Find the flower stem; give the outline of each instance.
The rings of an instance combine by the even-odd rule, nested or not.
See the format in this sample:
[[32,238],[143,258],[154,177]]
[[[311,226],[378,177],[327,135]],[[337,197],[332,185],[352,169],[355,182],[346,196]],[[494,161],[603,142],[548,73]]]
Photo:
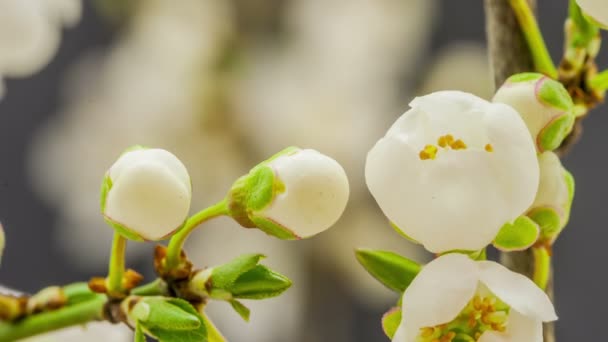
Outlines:
[[201,314],[204,320],[207,331],[208,338],[208,342],[227,342],[225,338],[217,328],[212,321],[211,321],[203,310],[200,310]]
[[546,247],[533,247],[532,249],[534,257],[535,262],[534,267],[533,280],[543,291],[547,289],[547,286],[551,270],[551,257]]
[[534,64],[536,71],[544,74],[554,79],[558,76],[557,71],[546,46],[545,42],[534,15],[527,0],[508,0],[520,25],[522,31],[527,42]]
[[161,279],[157,279],[151,282],[137,287],[131,290],[130,294],[138,296],[168,296],[167,284]]
[[123,278],[125,270],[125,256],[127,241],[122,235],[115,231],[112,247],[109,265],[109,270],[108,275],[107,286],[109,294],[115,293],[119,293],[123,290],[122,287]]
[[103,319],[103,308],[107,301],[107,297],[101,294],[97,294],[89,300],[70,306],[65,307],[55,311],[51,311],[33,315],[25,318],[15,323],[0,323],[0,341],[9,342],[39,334],[56,330],[71,326],[81,325],[91,321]]
[[590,79],[589,84],[592,89],[602,92],[608,90],[608,69],[597,74]]
[[185,242],[189,234],[202,223],[216,217],[229,214],[228,213],[227,203],[225,199],[199,212],[188,218],[184,225],[171,239],[168,246],[166,260],[166,268],[171,269],[177,267],[179,264],[179,256]]

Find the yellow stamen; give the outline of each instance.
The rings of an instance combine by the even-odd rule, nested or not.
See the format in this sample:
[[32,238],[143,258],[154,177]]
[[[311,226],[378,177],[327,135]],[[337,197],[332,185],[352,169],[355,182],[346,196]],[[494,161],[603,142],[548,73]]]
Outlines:
[[438,145],[443,148],[445,148],[450,145],[454,142],[454,138],[451,134],[447,134],[447,135],[440,136],[438,140]]
[[485,147],[485,151],[489,152],[493,152],[493,150],[494,150],[492,145],[490,144],[486,144]]
[[459,139],[455,141],[449,144],[449,145],[453,150],[457,150],[466,149],[467,147],[467,145],[460,139]]
[[422,160],[426,160],[430,159],[432,160],[436,158],[437,150],[438,150],[436,146],[432,145],[426,145],[423,150],[422,149],[419,153],[419,158]]

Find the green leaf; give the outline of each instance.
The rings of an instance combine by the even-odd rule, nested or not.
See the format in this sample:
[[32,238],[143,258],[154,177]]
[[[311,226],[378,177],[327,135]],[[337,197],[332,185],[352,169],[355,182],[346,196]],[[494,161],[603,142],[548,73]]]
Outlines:
[[142,324],[138,321],[136,325],[134,337],[134,342],[146,342],[146,340],[144,332],[142,326]]
[[230,303],[233,309],[247,322],[249,321],[250,313],[250,309],[240,302],[236,300],[231,300]]
[[493,243],[496,248],[502,251],[519,251],[524,250],[530,247],[538,240],[540,232],[539,226],[533,220],[526,216],[520,216],[512,223],[508,223],[503,226],[496,237]]
[[211,277],[212,285],[213,288],[222,289],[227,289],[243,274],[254,268],[258,264],[261,259],[265,258],[265,256],[261,254],[246,254],[241,256],[240,256],[226,264],[220,266],[214,267]]
[[419,264],[395,253],[387,251],[364,249],[359,249],[355,251],[357,259],[362,266],[375,278],[387,287],[392,290],[400,293],[404,292],[421,269]]
[[[208,342],[208,337],[205,322],[201,316],[193,306],[185,300],[174,298],[165,298],[167,303],[177,308],[184,314],[197,319],[196,327],[192,329],[181,329],[186,327],[183,325],[175,326],[167,328],[162,328],[157,326],[153,327],[149,326],[150,319],[143,323],[143,328],[152,336],[156,338],[161,342]],[[193,326],[195,324],[187,323]],[[152,317],[152,309],[150,315]]]
[[146,318],[138,317],[147,328],[156,328],[166,330],[190,330],[198,328],[201,324],[198,313],[192,307],[189,303],[181,299],[160,297],[144,297],[140,303],[136,304],[132,311],[134,311],[143,305],[148,305],[148,313]]
[[270,269],[263,265],[257,265],[254,268],[243,274],[238,278],[228,290],[231,292],[234,298],[249,299],[262,299],[274,297],[279,295],[289,288],[292,284],[291,280],[284,276]]
[[382,320],[382,324],[383,330],[387,337],[391,339],[393,338],[401,322],[402,317],[401,312],[402,312],[400,307],[393,307],[387,312],[383,315]]

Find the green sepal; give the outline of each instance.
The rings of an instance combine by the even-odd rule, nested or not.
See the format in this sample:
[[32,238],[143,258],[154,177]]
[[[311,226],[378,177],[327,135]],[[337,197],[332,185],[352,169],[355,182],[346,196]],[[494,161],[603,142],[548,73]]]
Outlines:
[[250,217],[251,221],[261,230],[267,234],[273,236],[282,240],[298,240],[301,238],[293,232],[287,228],[275,222],[264,217],[254,215]]
[[275,297],[281,294],[292,285],[292,281],[283,275],[276,272],[263,265],[258,265],[241,275],[228,289],[234,298],[245,299],[262,299]]
[[117,232],[128,240],[143,242],[145,239],[138,235],[137,233],[133,232],[123,225],[115,221],[104,215],[104,219],[108,225],[109,225]]
[[101,212],[104,213],[105,211],[106,201],[107,195],[112,187],[113,183],[111,179],[108,174],[106,174],[103,179],[100,191],[100,204]]
[[518,73],[511,76],[506,80],[506,82],[511,83],[516,83],[527,82],[536,81],[546,76],[540,73],[528,72],[524,72],[522,73]]
[[217,289],[228,290],[240,276],[254,268],[265,256],[262,254],[244,254],[225,264],[220,266],[214,267],[211,276],[212,288]]
[[234,299],[229,301],[229,302],[232,307],[241,317],[244,321],[249,322],[250,314],[250,309],[248,308],[243,304],[239,301]]
[[527,216],[520,216],[512,223],[508,223],[504,224],[495,239],[493,243],[496,248],[502,251],[519,251],[524,250],[530,247],[538,240],[540,232],[539,225]]
[[544,104],[554,108],[560,109],[566,112],[571,112],[574,104],[570,95],[564,86],[559,82],[549,78],[543,80],[537,95],[540,101]]
[[537,208],[527,214],[540,228],[541,236],[548,238],[557,235],[562,228],[561,218],[558,213],[552,208],[543,207],[541,208]]
[[402,311],[400,307],[393,307],[383,315],[382,320],[382,327],[385,334],[389,339],[393,339],[394,336],[401,322],[402,318]]
[[420,244],[418,245],[422,244],[416,240],[405,233],[404,232],[403,230],[394,223],[389,221],[390,226],[392,227],[395,232],[396,232],[402,237],[415,244]]
[[[181,311],[180,315],[184,318],[188,315],[187,324],[186,319],[182,321],[182,325],[165,328],[150,325],[150,317],[146,322],[142,322],[142,328],[149,335],[157,339],[161,342],[207,342],[207,332],[205,323],[202,317],[192,305],[186,301],[175,298],[163,298],[173,306]],[[197,322],[196,327],[189,329],[180,329],[187,325],[194,326],[195,324],[192,323],[191,318],[196,318]],[[152,309],[150,312],[150,316],[152,316]],[[168,326],[168,324],[163,325]]]
[[146,342],[146,340],[145,336],[141,322],[138,321],[136,324],[134,335],[134,342]]
[[547,126],[540,131],[538,137],[537,137],[540,148],[544,151],[551,151],[559,147],[563,141],[571,132],[576,119],[573,110],[571,110],[553,121]]
[[388,251],[365,249],[357,249],[355,253],[358,261],[367,271],[371,275],[388,288],[392,290],[400,293],[404,292],[416,276],[421,271],[421,266],[417,263],[395,253]]

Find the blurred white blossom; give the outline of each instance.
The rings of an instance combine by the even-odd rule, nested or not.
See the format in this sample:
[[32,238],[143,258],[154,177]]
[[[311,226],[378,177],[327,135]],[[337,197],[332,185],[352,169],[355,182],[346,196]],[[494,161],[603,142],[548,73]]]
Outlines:
[[24,342],[79,342],[83,341],[92,342],[104,342],[108,341],[117,342],[127,342],[132,341],[133,337],[132,330],[123,324],[113,324],[106,322],[92,322],[82,326],[76,326],[25,339],[19,341]]
[[3,92],[2,77],[24,77],[38,71],[50,61],[59,46],[62,28],[74,25],[80,18],[82,4],[80,0],[0,0],[0,97]]

